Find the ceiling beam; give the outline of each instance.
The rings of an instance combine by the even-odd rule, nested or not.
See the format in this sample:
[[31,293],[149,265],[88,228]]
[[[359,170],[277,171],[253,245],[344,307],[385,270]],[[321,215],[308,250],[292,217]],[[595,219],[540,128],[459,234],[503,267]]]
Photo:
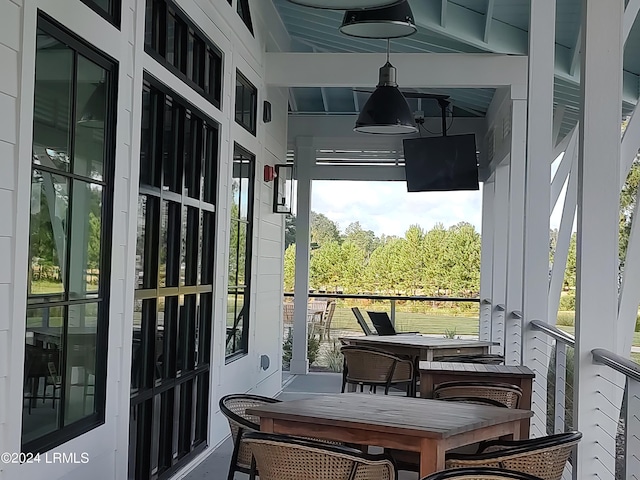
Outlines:
[[495,6],[495,0],[488,0],[486,13],[485,16],[484,40],[484,43],[489,43],[490,34],[493,17],[494,8]]
[[633,25],[638,14],[640,10],[640,0],[629,0],[629,1],[625,9],[623,20],[623,42],[626,43]]
[[448,1],[449,0],[441,0],[440,21],[440,23],[441,27],[446,28],[447,11]]
[[[453,3],[448,3],[447,14],[447,25],[445,29],[440,23],[440,10],[439,3],[424,1],[411,3],[415,21],[418,26],[446,37],[483,50],[506,54],[528,55],[528,32],[502,22],[492,22],[491,34],[485,43],[485,31],[486,19],[485,15]],[[555,48],[555,76],[563,79],[575,85],[579,85],[579,69],[575,68],[575,50],[556,43]],[[633,104],[638,103],[639,77],[625,71],[625,93],[622,99]],[[628,11],[626,22],[634,23],[630,19],[640,8],[635,4],[640,4],[640,0],[629,0]],[[628,88],[626,82],[631,82]]]
[[[453,87],[476,88],[511,86],[524,87],[527,83],[527,57],[520,56],[473,54],[406,54],[394,53],[391,60],[398,71],[399,84],[405,88],[436,88]],[[265,79],[267,85],[277,86],[322,87],[369,87],[377,83],[379,69],[382,63],[381,54],[331,53],[287,53],[267,52],[265,58],[266,72]]]

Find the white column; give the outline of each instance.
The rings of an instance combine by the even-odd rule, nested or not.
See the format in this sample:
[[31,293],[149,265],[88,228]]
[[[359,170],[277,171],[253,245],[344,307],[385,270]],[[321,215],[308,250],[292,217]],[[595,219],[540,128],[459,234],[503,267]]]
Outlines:
[[[528,327],[529,322],[536,319],[548,322],[549,254],[549,228],[551,165],[553,153],[553,96],[554,90],[555,26],[556,0],[532,0],[530,16],[527,153],[524,218],[524,265],[523,288],[523,360],[526,365],[538,370],[548,363],[547,344]],[[532,435],[537,436],[546,434],[546,375],[540,375],[538,381],[534,381]]]
[[480,295],[481,303],[479,309],[479,340],[484,341],[491,341],[491,318],[493,307],[493,296],[492,292],[493,280],[494,219],[495,197],[495,181],[493,176],[492,179],[483,183],[481,242],[481,261],[480,284]]
[[522,346],[522,319],[524,235],[525,175],[527,152],[527,105],[526,100],[517,99],[512,102],[511,156],[509,178],[508,222],[508,245],[505,253],[507,257],[506,306],[505,319],[505,363],[511,365],[517,365],[521,364]]
[[583,0],[581,83],[582,83],[578,173],[576,340],[574,388],[574,400],[577,411],[576,427],[584,434],[578,446],[578,457],[574,464],[577,478],[613,479],[615,468],[615,441],[619,412],[615,399],[621,379],[609,367],[593,364],[591,350],[598,347],[615,352],[618,284],[619,170],[622,85],[622,28],[624,0]]
[[315,151],[311,137],[298,137],[296,141],[295,166],[297,185],[296,239],[295,277],[294,294],[294,317],[292,357],[290,363],[290,373],[295,374],[307,374],[309,365],[307,357],[307,311],[309,284],[310,246],[311,180],[311,174],[312,166],[315,161]]
[[494,186],[495,190],[494,205],[494,227],[492,289],[492,317],[491,340],[500,345],[492,347],[492,353],[504,354],[504,330],[507,281],[507,266],[508,212],[509,190],[509,166],[506,162],[497,168],[494,175],[495,179]]

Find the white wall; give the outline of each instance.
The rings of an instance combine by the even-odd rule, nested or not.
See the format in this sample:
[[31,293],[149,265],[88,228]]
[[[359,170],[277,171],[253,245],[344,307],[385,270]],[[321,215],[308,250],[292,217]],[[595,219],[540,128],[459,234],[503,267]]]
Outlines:
[[[224,0],[177,0],[179,5],[225,54],[222,111],[214,108],[143,52],[145,0],[123,0],[121,31],[114,28],[78,0],[1,0],[0,7],[0,203],[0,404],[0,452],[20,451],[28,249],[28,239],[36,14],[41,10],[119,62],[118,113],[109,335],[106,424],[57,448],[56,452],[89,452],[90,462],[86,465],[0,465],[0,480],[27,479],[117,479],[126,478],[129,419],[129,395],[138,182],[142,74],[143,67],[220,123],[220,165],[218,189],[214,322],[212,345],[210,446],[219,443],[228,433],[226,422],[218,411],[218,399],[226,393],[253,391],[272,396],[280,389],[283,216],[271,213],[273,183],[262,182],[263,165],[284,162],[286,153],[287,90],[264,87],[264,49],[288,49],[288,38],[271,2],[261,0],[251,1],[255,38],[251,36],[234,9]],[[228,241],[230,164],[235,141],[256,155],[256,184],[249,354],[226,366],[224,362]],[[233,107],[236,66],[257,86],[259,91],[257,137],[253,137],[233,122]],[[262,100],[270,100],[273,111],[271,124],[262,123]],[[272,364],[266,372],[259,369],[260,354],[268,354]]]

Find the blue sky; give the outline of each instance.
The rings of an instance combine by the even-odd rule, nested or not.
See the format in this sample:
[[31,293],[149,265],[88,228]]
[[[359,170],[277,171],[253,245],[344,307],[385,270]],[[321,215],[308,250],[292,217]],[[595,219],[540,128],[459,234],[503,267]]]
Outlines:
[[[372,230],[379,237],[381,234],[403,236],[410,225],[417,224],[427,231],[439,221],[448,227],[462,221],[472,223],[481,233],[482,197],[482,183],[479,191],[427,192],[406,192],[406,182],[324,181],[314,181],[312,188],[312,210],[325,215],[338,224],[342,233],[350,223],[358,221],[365,230]],[[554,210],[550,220],[551,229],[559,227],[564,190],[558,202],[559,207]]]
[[417,224],[426,230],[431,229],[436,223],[441,222],[447,227],[462,221],[470,222],[480,232],[482,195],[480,191],[432,192],[406,192],[406,182],[322,181],[314,181],[312,188],[312,210],[325,215],[338,224],[342,233],[350,223],[358,221],[365,230],[372,230],[378,237],[382,234],[403,236],[410,225]]

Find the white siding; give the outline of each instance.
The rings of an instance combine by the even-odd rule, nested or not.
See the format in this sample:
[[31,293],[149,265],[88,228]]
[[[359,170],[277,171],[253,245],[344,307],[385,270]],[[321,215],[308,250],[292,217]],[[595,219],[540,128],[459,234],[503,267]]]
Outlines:
[[[119,63],[115,183],[106,418],[105,424],[53,450],[57,452],[89,452],[89,465],[0,465],[0,480],[26,479],[124,479],[127,475],[129,395],[138,182],[142,73],[145,68],[220,123],[220,161],[217,207],[217,239],[212,354],[209,445],[215,446],[229,434],[228,426],[218,410],[218,399],[226,393],[253,391],[272,396],[280,389],[283,215],[272,214],[273,182],[264,182],[261,175],[265,162],[271,165],[286,161],[287,90],[265,88],[263,62],[265,49],[287,48],[288,39],[270,1],[251,1],[255,38],[248,31],[232,6],[221,0],[177,0],[178,4],[224,53],[223,111],[211,107],[144,52],[144,0],[123,0],[121,31],[114,28],[78,0],[27,0],[0,1],[0,181],[0,363],[0,452],[20,450],[29,210],[36,17],[38,8],[107,54]],[[230,162],[235,141],[256,155],[256,186],[249,354],[230,364],[224,364],[228,242]],[[235,124],[233,120],[236,66],[258,87],[258,125],[256,138]],[[266,125],[261,121],[263,99],[272,102],[272,122]],[[269,355],[272,364],[265,372],[258,367],[261,354]]]

